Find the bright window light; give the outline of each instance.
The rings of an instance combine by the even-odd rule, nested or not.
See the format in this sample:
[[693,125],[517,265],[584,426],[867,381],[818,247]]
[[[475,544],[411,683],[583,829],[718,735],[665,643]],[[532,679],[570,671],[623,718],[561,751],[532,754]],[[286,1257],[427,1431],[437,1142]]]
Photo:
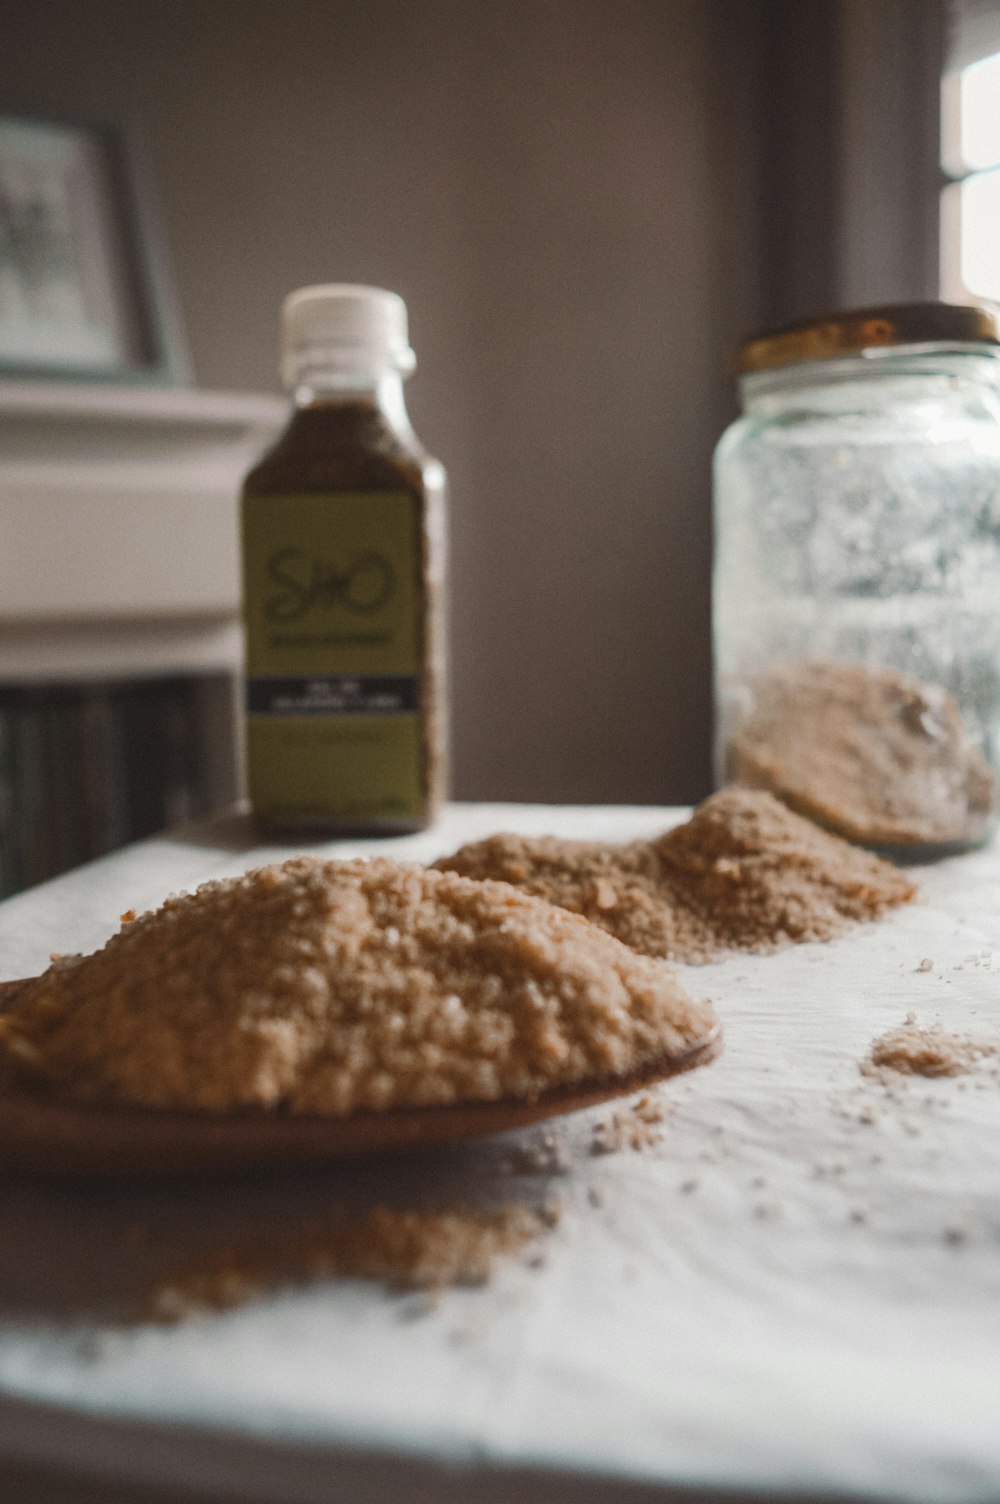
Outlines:
[[1000,165],[1000,53],[967,68],[960,74],[960,126],[961,158],[966,171],[976,171]]
[[941,251],[941,294],[947,301],[1000,303],[1000,51],[944,75],[941,97],[942,161],[946,174],[954,180],[942,191],[940,223]]
[[961,275],[963,284],[976,297],[1000,302],[1000,169],[968,178],[960,187],[960,215]]

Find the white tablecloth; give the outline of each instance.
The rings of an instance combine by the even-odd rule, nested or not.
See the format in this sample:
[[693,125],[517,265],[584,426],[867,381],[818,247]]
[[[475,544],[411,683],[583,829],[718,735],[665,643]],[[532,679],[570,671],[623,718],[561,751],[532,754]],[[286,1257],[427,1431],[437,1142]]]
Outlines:
[[[964,1079],[907,1082],[893,1095],[858,1072],[872,1038],[915,1010],[918,1021],[1000,1042],[1000,854],[995,849],[918,871],[920,902],[834,942],[683,970],[689,988],[713,996],[728,1037],[723,1059],[660,1089],[669,1110],[658,1146],[596,1158],[588,1153],[596,1111],[564,1122],[569,1173],[509,1172],[510,1139],[388,1160],[242,1181],[103,1186],[21,1181],[0,1183],[0,1458],[32,1458],[137,1482],[198,1482],[270,1504],[497,1500],[636,1501],[700,1486],[722,1493],[970,1501],[1000,1498],[1000,1085],[989,1062]],[[448,1291],[435,1307],[358,1282],[320,1283],[171,1329],[120,1319],[153,1272],[225,1240],[272,1229],[351,1197],[456,1200],[469,1196],[560,1195],[565,1211],[540,1269],[512,1259],[484,1289]],[[51,950],[92,949],[114,929],[122,909],[153,906],[169,892],[287,853],[254,845],[236,816],[143,844],[0,905],[0,969],[6,978],[39,971]],[[378,845],[378,851],[421,861],[494,829],[624,839],[657,832],[681,816],[667,809],[453,806],[433,833]],[[359,843],[314,849],[351,856],[377,848]]]

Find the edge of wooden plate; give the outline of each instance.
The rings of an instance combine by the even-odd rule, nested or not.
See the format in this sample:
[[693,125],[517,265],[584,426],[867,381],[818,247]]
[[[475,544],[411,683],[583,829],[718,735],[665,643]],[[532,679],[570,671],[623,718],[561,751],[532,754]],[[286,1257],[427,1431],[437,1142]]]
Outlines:
[[[634,1072],[555,1088],[531,1099],[504,1099],[419,1108],[361,1112],[342,1117],[249,1110],[224,1114],[83,1105],[27,1092],[0,1092],[0,1170],[80,1175],[170,1174],[261,1170],[379,1152],[387,1153],[507,1131],[629,1094],[708,1062],[721,1051],[721,1028],[717,1026],[677,1056],[652,1060]],[[0,1008],[24,984],[24,980],[0,983]]]

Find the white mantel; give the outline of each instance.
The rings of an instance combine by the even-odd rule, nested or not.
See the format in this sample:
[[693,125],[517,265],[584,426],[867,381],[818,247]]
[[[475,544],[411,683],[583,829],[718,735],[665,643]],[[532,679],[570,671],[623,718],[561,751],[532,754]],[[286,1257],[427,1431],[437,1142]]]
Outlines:
[[278,432],[287,410],[280,398],[182,390],[0,381],[0,683],[234,670],[240,662],[237,501],[241,477]]

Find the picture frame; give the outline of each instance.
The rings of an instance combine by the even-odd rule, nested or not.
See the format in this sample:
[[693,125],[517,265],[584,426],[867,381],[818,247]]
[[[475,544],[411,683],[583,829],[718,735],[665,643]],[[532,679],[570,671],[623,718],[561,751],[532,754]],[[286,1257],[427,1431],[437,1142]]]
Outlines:
[[191,369],[164,247],[137,144],[123,127],[4,113],[0,117],[0,377],[131,384],[184,385],[191,381]]

